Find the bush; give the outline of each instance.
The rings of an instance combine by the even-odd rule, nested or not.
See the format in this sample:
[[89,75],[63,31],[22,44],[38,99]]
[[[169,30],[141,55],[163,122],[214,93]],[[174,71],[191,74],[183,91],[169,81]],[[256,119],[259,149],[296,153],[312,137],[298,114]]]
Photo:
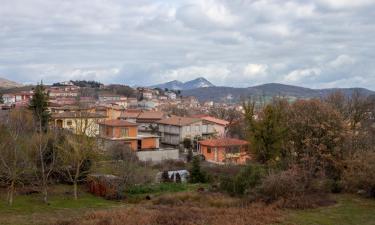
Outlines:
[[228,192],[229,194],[236,195],[242,195],[251,188],[255,187],[261,183],[261,180],[264,175],[264,168],[258,165],[248,165],[240,171],[235,177],[227,176],[223,176],[220,180],[220,186],[221,190]]
[[375,198],[375,152],[366,152],[356,156],[353,160],[347,161],[347,167],[344,172],[343,177],[343,181],[345,189],[352,192],[364,191],[369,197]]
[[273,173],[264,178],[258,190],[257,194],[260,194],[260,198],[268,202],[279,202],[281,207],[292,208],[310,208],[325,203],[321,203],[326,200],[329,189],[325,177],[318,177],[312,178],[303,170],[297,167],[294,167],[285,171]]

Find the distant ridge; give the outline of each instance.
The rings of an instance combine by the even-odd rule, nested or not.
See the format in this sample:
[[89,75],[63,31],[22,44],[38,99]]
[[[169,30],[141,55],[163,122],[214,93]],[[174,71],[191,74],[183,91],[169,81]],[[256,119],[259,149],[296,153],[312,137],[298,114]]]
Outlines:
[[0,76],[0,88],[4,89],[8,89],[18,87],[22,87],[23,85],[13,81],[8,80],[4,78],[1,78]]
[[375,92],[364,88],[340,88],[318,89],[313,89],[302,87],[290,85],[281,84],[277,83],[269,83],[267,84],[259,85],[251,87],[245,88],[223,87],[215,87],[199,88],[187,90],[182,90],[182,95],[187,96],[194,96],[198,98],[198,100],[203,101],[211,100],[220,102],[221,101],[226,101],[230,100],[234,102],[237,102],[250,97],[251,96],[268,97],[281,96],[286,97],[291,99],[310,98],[318,98],[326,96],[337,91],[341,91],[347,96],[351,95],[354,91],[358,91],[362,94],[367,95],[375,95]]
[[193,80],[185,82],[183,82],[176,80],[164,83],[151,86],[153,88],[157,88],[173,90],[189,90],[199,88],[214,87],[214,85],[206,79],[202,77],[200,77]]

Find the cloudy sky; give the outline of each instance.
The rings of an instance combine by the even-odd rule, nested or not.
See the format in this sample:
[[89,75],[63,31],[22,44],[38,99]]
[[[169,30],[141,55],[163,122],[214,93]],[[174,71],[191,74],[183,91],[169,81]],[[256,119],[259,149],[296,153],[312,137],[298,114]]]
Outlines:
[[26,83],[36,82],[42,80],[47,83],[72,79],[94,79],[106,83],[120,83],[132,85],[148,85],[177,79],[183,81],[202,76],[217,85],[245,87],[270,82],[278,82],[315,88],[336,87],[365,87],[375,90],[375,0],[1,0],[0,13],[0,77]]

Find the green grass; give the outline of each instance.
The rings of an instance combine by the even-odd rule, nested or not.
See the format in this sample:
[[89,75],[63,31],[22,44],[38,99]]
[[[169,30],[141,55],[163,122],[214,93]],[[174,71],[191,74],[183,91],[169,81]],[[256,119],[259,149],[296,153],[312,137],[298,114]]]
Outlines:
[[305,210],[289,211],[286,224],[307,225],[371,225],[375,225],[375,200],[362,198],[358,196],[352,195],[339,195],[335,196],[337,204],[329,207],[325,207],[314,209],[309,210]]
[[169,192],[177,192],[186,191],[190,188],[188,184],[176,183],[162,183],[158,184],[140,185],[139,185],[131,187],[125,192],[130,195],[149,194],[153,194]]
[[108,208],[121,205],[118,203],[113,201],[109,201],[99,197],[80,191],[78,200],[74,200],[72,194],[70,192],[73,187],[60,185],[61,186],[52,187],[48,205],[42,202],[42,198],[40,194],[20,195],[15,196],[14,202],[13,206],[8,206],[5,200],[5,195],[0,196],[0,224],[50,224],[59,219],[71,218],[80,215],[89,210],[104,208]]

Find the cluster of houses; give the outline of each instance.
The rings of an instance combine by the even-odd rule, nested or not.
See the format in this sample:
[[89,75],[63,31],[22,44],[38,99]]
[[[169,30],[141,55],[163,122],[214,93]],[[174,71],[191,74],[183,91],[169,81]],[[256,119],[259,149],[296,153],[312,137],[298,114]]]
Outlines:
[[[248,153],[249,142],[226,137],[229,122],[205,114],[186,117],[171,115],[163,111],[160,105],[167,104],[175,104],[188,109],[197,107],[210,107],[212,103],[205,103],[201,106],[198,100],[194,97],[181,97],[174,91],[164,91],[146,88],[138,88],[137,92],[140,97],[130,98],[116,94],[101,94],[95,97],[82,97],[80,88],[71,84],[59,86],[52,86],[47,88],[50,97],[49,108],[51,115],[51,125],[58,128],[69,130],[74,133],[81,132],[80,127],[85,126],[84,134],[98,139],[104,151],[114,144],[119,145],[136,152],[141,159],[159,161],[165,159],[181,159],[180,153],[183,148],[183,143],[188,139],[192,144],[195,154],[201,154],[207,161],[220,164],[227,163],[244,163],[251,158]],[[13,94],[3,94],[4,105],[27,106],[33,95],[32,91]]]

